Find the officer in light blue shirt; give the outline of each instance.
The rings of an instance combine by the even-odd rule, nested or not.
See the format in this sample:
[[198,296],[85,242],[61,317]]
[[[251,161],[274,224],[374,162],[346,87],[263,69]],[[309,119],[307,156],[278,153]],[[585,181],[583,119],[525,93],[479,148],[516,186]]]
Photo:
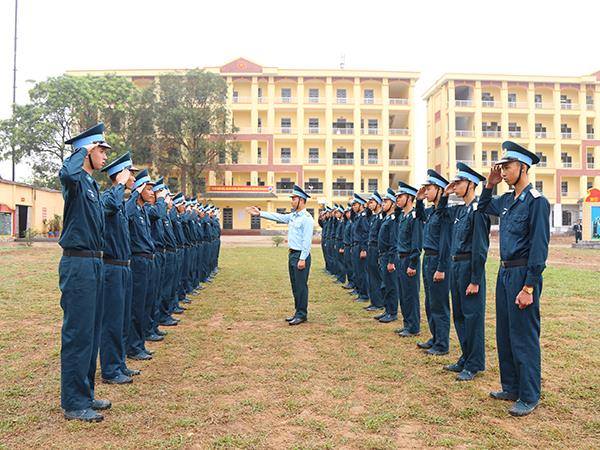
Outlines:
[[288,223],[288,240],[289,250],[288,265],[290,280],[294,297],[295,307],[295,315],[286,319],[289,325],[297,325],[307,321],[308,293],[308,280],[311,263],[310,251],[314,226],[314,219],[306,209],[306,202],[310,197],[300,186],[294,185],[291,197],[292,213],[286,214],[264,212],[255,206],[246,208],[249,214],[281,223]]

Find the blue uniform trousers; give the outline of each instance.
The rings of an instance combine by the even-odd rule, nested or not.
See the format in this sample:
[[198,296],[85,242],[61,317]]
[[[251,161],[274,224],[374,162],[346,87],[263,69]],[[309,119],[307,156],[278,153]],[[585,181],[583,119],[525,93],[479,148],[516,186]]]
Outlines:
[[146,300],[150,286],[149,280],[152,275],[153,266],[154,264],[153,260],[139,256],[132,256],[131,260],[132,280],[131,320],[127,341],[127,355],[134,356],[146,350],[144,346],[146,319],[145,310]]
[[384,305],[382,287],[382,277],[378,259],[378,250],[377,246],[369,246],[367,253],[367,264],[368,280],[369,296],[372,306],[383,307]]
[[173,287],[175,282],[176,260],[176,252],[167,252],[165,254],[165,259],[163,275],[163,280],[161,288],[161,298],[159,308],[159,314],[158,321],[159,323],[169,318],[170,314],[170,309],[173,298]]
[[301,252],[299,251],[289,252],[288,261],[288,267],[290,280],[293,294],[295,307],[295,317],[300,318],[307,318],[308,298],[308,280],[311,264],[311,257],[309,254],[305,261],[305,268],[300,271],[297,267]]
[[102,378],[111,379],[116,377],[122,373],[125,343],[123,339],[123,333],[125,317],[126,299],[129,294],[130,266],[122,266],[105,263],[104,268],[103,295],[103,313],[100,346],[100,359]]
[[425,295],[425,307],[429,328],[432,335],[431,343],[434,350],[444,352],[448,351],[449,347],[450,313],[449,296],[449,283],[450,273],[445,273],[444,281],[438,282],[433,282],[433,276],[437,269],[439,261],[439,256],[430,255],[423,257],[423,265],[422,270]]
[[147,318],[146,329],[146,336],[153,334],[155,334],[158,324],[159,310],[162,290],[161,290],[163,279],[163,273],[165,264],[165,253],[161,252],[157,252],[155,255],[152,275],[151,289],[147,297],[146,310]]
[[354,277],[354,281],[360,298],[363,299],[368,299],[368,282],[366,272],[366,258],[361,260],[359,247],[356,245],[352,247],[352,257]]
[[451,265],[451,274],[450,283],[452,298],[453,319],[462,353],[457,363],[473,373],[485,370],[485,308],[486,292],[485,277],[482,278],[478,294],[466,296],[466,290],[471,280],[471,260],[464,261],[453,261]]
[[527,267],[501,268],[498,274],[496,290],[496,337],[499,359],[500,377],[503,390],[509,392],[517,394],[520,399],[528,403],[535,403],[539,401],[541,388],[540,314],[540,305],[539,301],[543,284],[542,280],[534,286],[533,303],[522,311],[515,303],[515,299],[525,283]]
[[61,292],[60,304],[64,314],[61,332],[61,405],[64,410],[71,411],[91,408],[94,397],[94,384],[102,317],[102,305],[103,261],[98,258],[62,256],[59,265],[59,285]]
[[402,312],[404,329],[409,333],[416,334],[420,332],[420,300],[419,296],[420,282],[420,265],[417,265],[415,276],[409,277],[406,272],[410,262],[410,258],[408,257],[399,257],[399,261],[397,269],[399,292],[399,300],[401,312]]
[[382,284],[382,292],[384,305],[386,314],[397,316],[398,312],[398,302],[399,294],[397,268],[395,272],[388,272],[387,268],[388,262],[388,258],[382,256],[379,261]]

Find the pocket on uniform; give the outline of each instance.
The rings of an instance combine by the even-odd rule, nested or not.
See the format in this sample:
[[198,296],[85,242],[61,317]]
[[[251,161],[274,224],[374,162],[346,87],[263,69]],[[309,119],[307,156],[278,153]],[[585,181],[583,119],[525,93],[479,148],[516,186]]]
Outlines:
[[86,191],[86,196],[89,200],[94,202],[98,202],[98,197],[94,191],[88,188]]
[[510,216],[508,226],[508,230],[512,233],[518,235],[522,235],[527,233],[529,225],[529,218],[527,214],[519,214]]

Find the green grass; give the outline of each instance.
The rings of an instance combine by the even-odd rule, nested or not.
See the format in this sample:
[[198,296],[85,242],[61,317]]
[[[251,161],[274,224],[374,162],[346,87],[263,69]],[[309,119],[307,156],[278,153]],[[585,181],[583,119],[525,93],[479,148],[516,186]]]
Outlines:
[[[497,262],[490,259],[487,269],[487,307],[486,330],[487,370],[471,384],[459,384],[441,367],[459,356],[454,330],[448,357],[429,358],[416,349],[416,339],[400,339],[392,333],[397,324],[380,325],[322,272],[321,252],[315,247],[310,284],[309,324],[291,328],[282,320],[293,311],[284,248],[224,248],[219,277],[193,303],[163,342],[151,345],[158,352],[151,362],[130,363],[144,372],[128,387],[97,385],[97,398],[110,398],[114,405],[100,425],[64,422],[59,405],[59,364],[61,313],[57,283],[58,248],[5,247],[0,250],[0,448],[103,448],[322,449],[339,448],[384,449],[425,447],[452,448],[599,448],[600,440],[600,272],[562,264],[545,270],[542,308],[543,384],[542,406],[531,416],[520,420],[508,416],[509,403],[491,401],[487,393],[499,385],[494,336],[494,293]],[[566,255],[583,260],[593,254],[567,248]]]

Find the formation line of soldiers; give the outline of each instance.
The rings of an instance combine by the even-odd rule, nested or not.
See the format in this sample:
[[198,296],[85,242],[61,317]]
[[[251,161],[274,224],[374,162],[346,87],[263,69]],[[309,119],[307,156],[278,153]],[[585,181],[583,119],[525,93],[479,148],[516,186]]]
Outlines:
[[[182,192],[172,195],[162,177],[152,182],[147,171],[135,168],[128,152],[106,166],[106,150],[111,148],[104,138],[104,125],[100,123],[66,142],[73,146],[73,153],[65,160],[59,173],[64,200],[64,227],[59,243],[64,250],[59,266],[59,282],[64,315],[61,336],[61,404],[66,419],[93,422],[101,421],[104,417],[97,411],[111,408],[111,401],[96,399],[94,394],[97,359],[100,354],[101,379],[106,383],[116,385],[132,383],[139,370],[128,367],[127,360],[151,360],[154,352],[145,346],[147,342],[162,341],[168,333],[160,328],[177,326],[179,321],[174,315],[183,313],[186,308],[182,304],[192,303],[187,295],[197,295],[203,287],[201,283],[212,282],[217,273],[221,234],[218,207],[200,204],[195,198],[186,198]],[[102,193],[92,175],[95,170],[100,170],[110,177],[112,186]]]
[[[485,266],[489,248],[490,216],[499,216],[500,253],[501,261],[496,284],[496,339],[500,370],[501,391],[489,393],[493,399],[512,401],[511,416],[529,415],[539,404],[541,387],[540,325],[540,297],[542,289],[542,275],[548,254],[550,205],[546,198],[529,184],[529,169],[540,161],[537,156],[514,142],[506,141],[503,145],[504,155],[491,170],[487,179],[463,163],[457,163],[457,176],[450,182],[433,170],[428,170],[426,181],[419,190],[401,181],[397,193],[389,187],[384,195],[375,192],[367,200],[356,193],[346,207],[336,204],[321,211],[319,221],[322,231],[322,249],[325,261],[325,271],[354,296],[356,301],[366,303],[366,311],[380,312],[373,318],[383,324],[398,320],[400,310],[403,325],[395,331],[401,338],[420,335],[420,283],[422,278],[425,297],[425,311],[431,338],[416,345],[432,356],[448,355],[451,312],[462,354],[455,363],[445,366],[446,370],[457,373],[456,380],[469,382],[485,369],[485,325],[486,287]],[[502,180],[513,188],[501,196],[492,196],[493,190]],[[460,204],[449,205],[448,200],[452,193],[463,200]],[[477,198],[476,189],[485,182],[481,195]]]

